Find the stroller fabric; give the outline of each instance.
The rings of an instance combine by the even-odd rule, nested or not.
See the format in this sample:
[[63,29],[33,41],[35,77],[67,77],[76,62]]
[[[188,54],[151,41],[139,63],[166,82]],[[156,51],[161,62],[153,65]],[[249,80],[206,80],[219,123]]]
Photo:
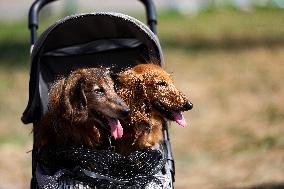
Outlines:
[[78,186],[85,188],[111,188],[160,189],[164,188],[165,183],[170,184],[166,174],[161,173],[166,171],[164,166],[166,161],[162,152],[157,149],[146,149],[134,152],[128,156],[123,156],[108,150],[97,151],[81,147],[62,147],[60,148],[44,147],[40,149],[38,157],[38,163],[36,173],[37,181],[41,189],[61,188],[75,188]]

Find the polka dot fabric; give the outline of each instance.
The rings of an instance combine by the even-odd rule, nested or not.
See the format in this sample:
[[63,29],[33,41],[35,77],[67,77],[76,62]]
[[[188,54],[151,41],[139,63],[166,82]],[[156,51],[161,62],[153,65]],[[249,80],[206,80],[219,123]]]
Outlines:
[[45,189],[53,189],[58,188],[63,189],[72,188],[80,188],[85,189],[90,188],[133,189],[155,189],[164,188],[159,176],[166,163],[163,155],[160,150],[152,149],[148,148],[143,150],[133,152],[128,156],[123,156],[110,150],[105,150],[97,151],[81,147],[68,147],[56,148],[44,147],[40,149],[38,156],[38,166],[36,172],[37,181],[40,188]]

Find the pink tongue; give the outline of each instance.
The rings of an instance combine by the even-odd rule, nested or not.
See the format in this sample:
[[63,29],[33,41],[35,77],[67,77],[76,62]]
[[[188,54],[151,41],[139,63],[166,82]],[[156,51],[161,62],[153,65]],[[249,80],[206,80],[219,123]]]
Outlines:
[[172,116],[173,116],[175,121],[182,127],[187,127],[187,124],[185,119],[182,113],[180,112],[172,112]]
[[111,130],[111,134],[114,138],[115,139],[121,138],[123,134],[123,129],[118,119],[111,118],[107,118],[109,126],[110,126]]

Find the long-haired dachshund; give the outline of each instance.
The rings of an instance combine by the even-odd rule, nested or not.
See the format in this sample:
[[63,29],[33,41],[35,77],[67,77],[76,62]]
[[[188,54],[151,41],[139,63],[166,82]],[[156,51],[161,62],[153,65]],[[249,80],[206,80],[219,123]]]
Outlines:
[[105,68],[86,68],[74,71],[69,75],[58,80],[51,86],[49,93],[49,100],[48,111],[44,116],[41,122],[34,127],[35,137],[35,143],[37,146],[50,145],[54,146],[75,145],[84,145],[91,148],[98,148],[105,139],[104,130],[111,131],[111,135],[116,139],[121,138],[123,134],[123,130],[118,119],[121,119],[127,116],[129,112],[129,108],[124,102],[116,93],[114,89],[114,84],[110,76],[109,70]]
[[171,75],[159,66],[155,64],[141,64],[120,73],[117,78],[118,83],[117,94],[124,100],[131,110],[129,116],[121,123],[125,131],[125,135],[121,139],[116,141],[116,148],[118,152],[126,155],[135,150],[141,149],[154,146],[162,140],[162,125],[165,120],[171,120],[176,122],[183,127],[186,127],[186,122],[181,112],[192,109],[193,105],[182,92],[179,91],[174,85]]

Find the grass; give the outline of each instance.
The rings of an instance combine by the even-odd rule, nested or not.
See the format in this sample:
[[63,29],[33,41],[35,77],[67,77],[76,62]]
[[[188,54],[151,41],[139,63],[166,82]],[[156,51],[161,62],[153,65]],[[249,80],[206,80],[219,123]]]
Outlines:
[[[173,74],[176,85],[189,96],[194,104],[194,109],[184,114],[190,124],[189,128],[183,129],[172,123],[170,127],[171,137],[176,163],[176,189],[199,188],[207,189],[234,188],[253,188],[257,186],[277,186],[284,182],[284,139],[283,135],[284,113],[283,100],[284,64],[284,11],[269,10],[256,10],[252,12],[240,12],[233,10],[210,10],[194,16],[185,16],[170,12],[159,13],[159,21],[158,30],[165,57],[167,70]],[[31,149],[31,127],[24,127],[20,121],[21,114],[26,106],[28,95],[29,34],[25,23],[0,23],[0,153],[2,157],[0,161],[0,188],[28,188],[30,173],[30,153],[25,153]],[[16,167],[14,173],[10,175],[9,166]],[[42,24],[41,30],[51,22],[47,21]]]
[[278,24],[284,21],[284,11],[266,10],[259,10],[256,12],[241,13],[237,11],[230,11],[221,9],[223,10],[217,10],[213,12],[206,12],[200,15],[189,17],[178,15],[172,16],[172,14],[161,14],[160,16],[159,24],[160,38],[164,47],[175,48],[182,48],[191,52],[204,49],[224,49],[249,48],[260,45],[271,46],[275,46],[283,44],[283,36],[284,28],[283,24]]

